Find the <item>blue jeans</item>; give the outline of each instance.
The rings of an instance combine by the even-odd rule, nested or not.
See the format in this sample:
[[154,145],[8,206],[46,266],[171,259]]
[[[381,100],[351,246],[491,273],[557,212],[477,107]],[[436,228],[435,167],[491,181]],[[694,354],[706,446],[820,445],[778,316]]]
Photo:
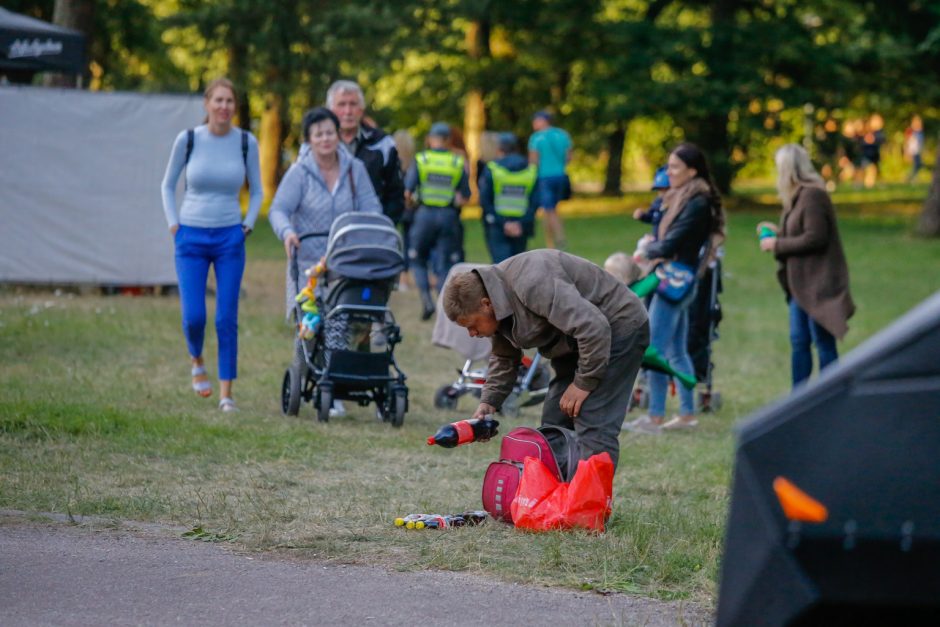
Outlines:
[[526,239],[524,236],[516,237],[507,237],[502,228],[498,225],[484,224],[484,232],[486,243],[494,265],[526,250]]
[[459,260],[461,245],[459,239],[461,235],[458,212],[452,207],[433,208],[422,206],[417,210],[410,232],[410,244],[408,252],[409,266],[414,275],[416,285],[425,297],[430,296],[429,265],[432,250],[438,251],[440,256],[438,262],[440,266],[433,269],[438,277],[438,286],[443,285],[443,280],[453,264]]
[[[682,373],[694,374],[694,368],[687,349],[689,326],[688,306],[680,306],[667,301],[658,295],[653,295],[649,313],[651,333],[651,345],[657,348],[675,370]],[[664,417],[665,413],[669,376],[649,369],[648,374],[650,393],[649,416]],[[681,385],[677,385],[680,404],[680,415],[686,416],[694,414],[694,403],[693,392]]]
[[804,311],[800,308],[795,299],[790,298],[789,309],[792,383],[794,388],[809,379],[813,368],[813,360],[810,345],[815,344],[818,355],[820,370],[837,361],[838,357],[835,337],[816,322]]
[[193,358],[202,356],[206,319],[206,284],[210,263],[214,266],[216,281],[216,315],[215,320],[218,342],[218,357],[219,379],[224,380],[235,380],[237,375],[238,304],[241,281],[245,265],[245,238],[241,225],[216,228],[201,228],[180,225],[175,237],[175,261],[178,278],[182,312],[182,327],[190,354]]

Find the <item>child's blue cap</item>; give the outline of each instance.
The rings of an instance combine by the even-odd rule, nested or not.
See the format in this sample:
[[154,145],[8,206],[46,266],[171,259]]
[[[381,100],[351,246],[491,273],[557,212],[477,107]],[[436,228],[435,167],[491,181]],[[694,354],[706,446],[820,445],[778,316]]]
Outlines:
[[670,185],[668,176],[666,172],[667,170],[666,166],[662,166],[655,171],[653,182],[651,190],[656,190],[669,189]]

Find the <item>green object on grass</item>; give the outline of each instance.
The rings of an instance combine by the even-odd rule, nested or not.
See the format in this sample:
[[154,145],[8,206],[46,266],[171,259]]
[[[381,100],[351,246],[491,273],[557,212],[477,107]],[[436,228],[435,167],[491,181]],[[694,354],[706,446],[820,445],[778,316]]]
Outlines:
[[631,284],[629,287],[639,298],[644,298],[653,292],[660,283],[659,277],[653,271],[645,277]]
[[679,381],[686,389],[693,389],[697,382],[695,376],[691,374],[679,373],[670,366],[668,362],[663,356],[655,347],[651,345],[645,351],[642,361],[642,367],[660,372],[673,377]]

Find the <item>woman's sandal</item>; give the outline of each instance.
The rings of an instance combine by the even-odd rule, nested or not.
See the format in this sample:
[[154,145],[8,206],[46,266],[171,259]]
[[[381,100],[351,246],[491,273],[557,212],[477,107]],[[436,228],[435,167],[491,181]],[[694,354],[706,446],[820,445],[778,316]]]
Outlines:
[[208,378],[197,380],[195,377],[206,376],[207,372],[204,366],[193,366],[191,372],[193,378],[192,387],[196,394],[204,398],[211,396],[212,392],[212,386]]
[[219,405],[219,409],[225,412],[232,412],[238,410],[234,400],[230,397],[223,397],[220,401]]

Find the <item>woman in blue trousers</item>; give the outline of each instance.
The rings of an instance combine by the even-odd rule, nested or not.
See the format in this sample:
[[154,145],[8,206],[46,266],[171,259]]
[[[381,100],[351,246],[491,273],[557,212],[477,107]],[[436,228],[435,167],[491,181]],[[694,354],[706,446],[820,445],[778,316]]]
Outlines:
[[[232,384],[237,375],[238,305],[241,281],[245,264],[245,239],[251,232],[260,208],[262,195],[257,141],[251,133],[234,127],[232,122],[237,106],[237,98],[233,84],[225,78],[211,81],[205,91],[204,104],[207,116],[204,124],[180,133],[175,140],[162,185],[164,211],[175,245],[175,258],[182,308],[182,325],[191,360],[192,389],[200,396],[209,397],[213,393],[203,358],[203,348],[206,320],[206,284],[210,265],[214,269],[216,280],[216,329],[218,341],[218,366],[221,398],[219,406],[224,412],[237,409],[232,394]],[[242,220],[239,191],[247,178],[249,189],[249,209]],[[186,185],[182,203],[177,211],[175,192],[178,180],[184,169]]]

